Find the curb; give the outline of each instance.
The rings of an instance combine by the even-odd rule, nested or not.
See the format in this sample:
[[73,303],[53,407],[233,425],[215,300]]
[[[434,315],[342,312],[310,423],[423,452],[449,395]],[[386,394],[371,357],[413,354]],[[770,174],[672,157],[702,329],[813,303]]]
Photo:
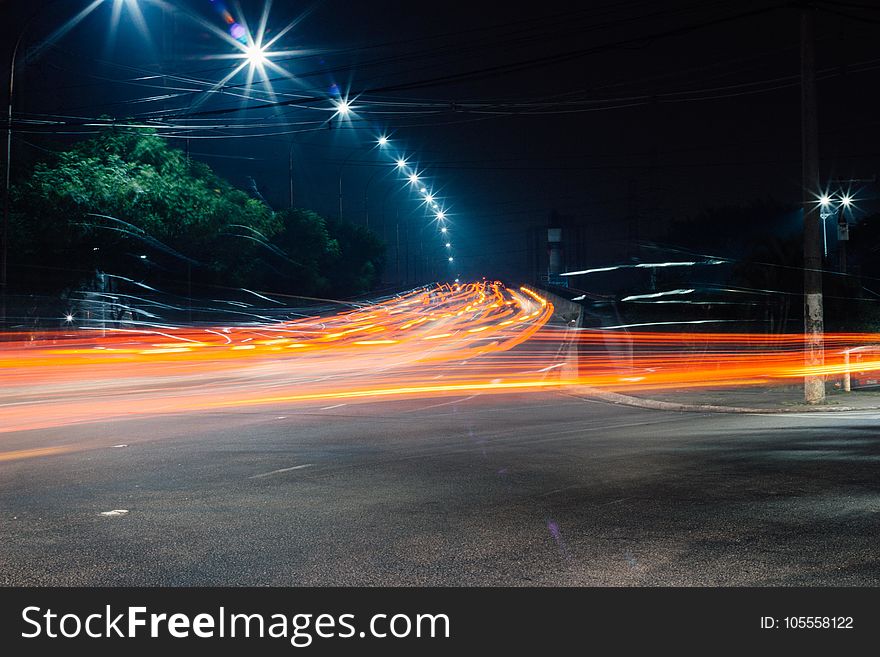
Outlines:
[[806,406],[798,408],[779,407],[763,408],[757,408],[715,405],[711,404],[688,404],[640,398],[613,392],[605,391],[585,386],[573,386],[568,394],[577,397],[583,396],[598,399],[609,403],[650,409],[686,412],[741,414],[775,414],[817,412],[843,412],[880,410],[880,406],[858,408],[843,406]]

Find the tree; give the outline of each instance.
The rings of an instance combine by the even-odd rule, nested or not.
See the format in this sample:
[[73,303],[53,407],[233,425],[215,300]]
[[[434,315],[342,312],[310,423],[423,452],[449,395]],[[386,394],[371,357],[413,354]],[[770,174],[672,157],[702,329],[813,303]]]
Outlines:
[[141,271],[143,255],[155,261],[179,280],[184,265],[198,281],[233,284],[246,279],[261,248],[260,241],[248,239],[254,232],[267,241],[280,227],[270,208],[219,178],[204,164],[190,161],[180,150],[169,147],[153,130],[115,127],[103,130],[98,136],[57,155],[53,162],[38,164],[29,178],[14,189],[13,264],[27,264],[32,275],[20,280],[30,288],[56,289],[71,284],[71,271],[81,279],[100,269],[121,273]]
[[354,295],[361,294],[375,287],[379,280],[385,265],[386,250],[384,244],[375,233],[366,228],[349,223],[335,220],[328,222],[330,234],[339,244],[339,252],[326,258],[322,268],[330,282],[331,288],[341,295]]
[[10,278],[26,291],[58,292],[85,281],[101,271],[162,284],[165,290],[189,288],[192,283],[244,286],[288,294],[349,296],[365,293],[377,284],[384,264],[384,245],[371,230],[345,223],[329,222],[313,211],[298,209],[275,213],[262,201],[251,197],[214,174],[208,166],[189,159],[181,150],[172,148],[152,130],[122,126],[104,129],[99,135],[55,156],[53,161],[36,165],[31,176],[13,190],[15,212],[12,224],[12,263],[21,273]]
[[277,213],[281,228],[272,241],[272,245],[280,250],[279,257],[272,266],[271,279],[265,279],[264,288],[273,289],[282,289],[286,292],[310,296],[326,294],[330,292],[330,282],[324,269],[326,263],[334,261],[340,254],[339,242],[331,237],[325,219],[313,211],[301,209],[290,209]]

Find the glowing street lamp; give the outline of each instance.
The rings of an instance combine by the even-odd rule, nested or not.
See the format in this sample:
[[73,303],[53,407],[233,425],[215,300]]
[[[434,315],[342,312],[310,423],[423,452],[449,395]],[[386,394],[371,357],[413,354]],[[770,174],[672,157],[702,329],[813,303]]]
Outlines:
[[377,139],[377,144],[381,147],[382,147],[386,146],[389,142],[389,140],[387,136],[383,135]]
[[448,232],[446,227],[445,226],[441,228],[441,233],[445,233],[444,234]]
[[849,193],[840,192],[836,195],[825,193],[818,197],[818,202],[821,208],[819,216],[822,221],[824,250],[824,256],[828,257],[827,225],[826,220],[837,215],[838,233],[838,243],[840,271],[845,274],[847,270],[847,259],[846,248],[849,237],[849,227],[845,212],[853,207],[855,198]]
[[446,217],[445,212],[439,209],[436,213],[436,218],[441,221],[445,219]]
[[265,64],[269,62],[269,58],[265,48],[255,43],[244,47],[244,58],[252,68],[262,68]]
[[451,256],[449,256],[448,259],[449,262],[453,262],[454,258]]
[[396,166],[400,169],[404,169],[407,165],[407,161],[403,158],[398,158],[396,161]]
[[347,99],[339,99],[333,103],[336,108],[336,114],[342,118],[346,118],[350,114],[352,109],[350,101]]
[[409,181],[413,184],[417,184],[420,180],[418,174],[414,172],[408,176]]
[[446,249],[447,248],[451,248],[451,243],[447,242],[445,244]]

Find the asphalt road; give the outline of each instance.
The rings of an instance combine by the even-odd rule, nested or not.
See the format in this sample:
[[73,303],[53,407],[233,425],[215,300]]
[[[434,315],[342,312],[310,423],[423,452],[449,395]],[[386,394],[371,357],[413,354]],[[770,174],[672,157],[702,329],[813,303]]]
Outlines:
[[0,464],[0,584],[16,585],[880,585],[880,490],[880,414],[708,415],[619,407],[555,392],[267,406],[120,419],[4,434]]

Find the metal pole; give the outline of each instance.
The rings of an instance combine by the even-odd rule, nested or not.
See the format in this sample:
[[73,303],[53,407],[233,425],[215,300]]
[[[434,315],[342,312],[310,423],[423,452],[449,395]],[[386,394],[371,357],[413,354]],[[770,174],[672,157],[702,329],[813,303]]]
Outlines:
[[411,254],[410,243],[410,230],[409,221],[404,221],[404,244],[405,250],[404,254],[405,258],[404,262],[405,264],[405,278],[408,286],[411,282],[410,273],[410,258]]
[[289,147],[288,169],[289,183],[289,208],[294,209],[294,184],[293,153],[293,141],[291,140]]
[[2,287],[2,301],[0,301],[0,323],[5,325],[6,319],[6,301],[8,285],[8,251],[10,204],[11,170],[13,127],[13,101],[16,57],[27,26],[30,22],[29,20],[20,33],[13,50],[10,63],[6,132],[6,149],[2,240],[3,244],[2,253],[2,261],[0,261],[0,287]]
[[8,254],[10,201],[11,169],[13,126],[13,102],[15,71],[15,65],[18,51],[27,30],[35,19],[50,5],[55,4],[59,0],[49,0],[27,19],[22,26],[15,43],[10,61],[6,130],[6,149],[2,236],[2,251],[0,251],[0,325],[5,325],[6,319],[6,301],[8,286]]
[[[364,205],[365,227],[369,229],[369,208],[368,206],[369,202],[368,195],[369,189],[372,183],[376,177],[382,170],[381,168],[377,168],[369,178],[364,188]],[[383,200],[383,206],[384,204],[384,198]]]
[[[802,170],[804,233],[804,307],[805,361],[806,369],[821,368],[824,363],[824,320],[822,284],[822,253],[818,206],[814,196],[819,187],[819,165],[817,103],[813,38],[814,9],[805,6],[801,13],[801,79],[802,121]],[[825,398],[824,376],[815,374],[807,374],[804,379],[805,402],[812,404],[824,402]]]
[[851,392],[851,385],[850,362],[850,353],[847,349],[844,353],[844,361],[845,369],[843,385],[845,392]]
[[343,187],[342,176],[343,170],[346,165],[354,154],[360,150],[360,146],[350,151],[340,166],[338,172],[338,183],[339,205],[339,217],[340,223],[343,219]]
[[343,206],[342,175],[342,171],[340,167],[339,178],[338,177],[339,192],[339,219],[341,223],[343,216]]

